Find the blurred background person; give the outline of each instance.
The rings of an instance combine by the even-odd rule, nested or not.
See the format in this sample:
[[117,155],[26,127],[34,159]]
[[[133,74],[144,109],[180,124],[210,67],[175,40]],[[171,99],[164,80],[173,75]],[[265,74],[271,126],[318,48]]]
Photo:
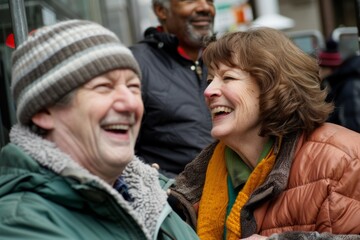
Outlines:
[[322,85],[328,88],[328,93],[327,102],[333,102],[335,106],[333,113],[331,113],[327,121],[338,124],[355,131],[360,132],[360,55],[352,55],[343,60],[342,59],[336,42],[332,40],[328,40],[326,44],[326,49],[325,49],[319,53],[320,74],[323,81]]
[[203,40],[213,34],[215,10],[214,2],[205,0],[186,1],[172,0],[152,0],[153,11],[159,20],[160,26],[148,28],[145,32],[145,39],[130,48],[138,61],[142,71],[143,97],[145,110],[141,128],[136,146],[136,154],[147,163],[157,163],[160,167],[160,171],[169,177],[173,177],[183,170],[185,165],[189,162],[207,145],[213,141],[210,134],[211,126],[211,118],[204,99],[203,92],[206,87],[206,81],[207,71],[202,61]]
[[167,203],[167,195],[160,185],[158,172],[134,156],[135,141],[140,127],[143,110],[141,94],[141,74],[137,63],[130,50],[122,45],[114,33],[97,24],[81,20],[69,20],[39,29],[17,48],[12,57],[12,93],[16,102],[18,123],[10,130],[10,142],[0,152],[0,239],[198,239],[194,231],[175,214]]
[[333,106],[325,101],[326,93],[320,86],[319,67],[316,59],[303,52],[280,31],[269,28],[254,28],[244,32],[236,32],[228,34],[208,44],[203,54],[204,63],[209,67],[208,86],[204,93],[208,107],[211,111],[213,125],[211,135],[218,140],[201,152],[176,179],[176,186],[172,187],[171,195],[174,205],[184,212],[184,216],[195,229],[201,239],[283,239],[359,239],[360,227],[360,215],[355,213],[360,211],[360,140],[360,134],[338,125],[325,122]]

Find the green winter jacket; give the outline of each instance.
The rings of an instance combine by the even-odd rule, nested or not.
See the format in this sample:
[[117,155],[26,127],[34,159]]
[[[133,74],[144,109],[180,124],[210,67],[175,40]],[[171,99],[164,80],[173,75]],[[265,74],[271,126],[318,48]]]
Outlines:
[[32,239],[36,240],[71,239],[85,239],[89,240],[102,239],[106,240],[119,239],[198,239],[193,230],[185,223],[179,217],[168,205],[166,192],[161,188],[157,171],[136,158],[128,165],[122,175],[128,186],[128,191],[132,198],[132,201],[126,201],[121,194],[98,177],[93,175],[75,162],[67,155],[56,148],[54,144],[30,132],[27,128],[17,125],[11,130],[10,136],[11,142],[0,151],[0,239]]

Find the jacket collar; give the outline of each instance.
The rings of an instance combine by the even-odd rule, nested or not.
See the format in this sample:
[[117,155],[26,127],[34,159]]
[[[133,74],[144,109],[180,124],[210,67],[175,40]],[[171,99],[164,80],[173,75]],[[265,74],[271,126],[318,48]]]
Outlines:
[[[300,132],[295,132],[283,137],[281,146],[278,153],[274,167],[265,181],[260,187],[255,190],[244,207],[245,210],[253,209],[259,204],[264,202],[269,199],[277,196],[286,189],[290,170],[295,153],[296,154],[298,142],[304,138]],[[185,169],[176,179],[176,184],[172,190],[172,195],[176,196],[189,210],[189,220],[193,226],[197,226],[196,219],[196,214],[191,210],[192,208],[186,201],[190,202],[191,206],[197,206],[202,194],[204,186],[207,167],[218,141],[215,141],[206,148],[192,161],[187,165]],[[250,229],[242,229],[245,235]]]
[[[179,44],[178,38],[175,35],[164,32],[162,26],[157,26],[159,27],[150,27],[145,31],[144,35],[145,39],[141,41],[141,42],[150,44],[159,48],[164,48],[168,50],[168,51],[175,52],[183,58],[189,61],[193,62],[190,57],[186,54],[184,50]],[[202,50],[200,50],[198,56],[199,54],[199,61],[202,53]]]
[[158,28],[153,27],[149,27],[149,28],[145,30],[144,36],[145,38],[141,42],[147,43],[151,45],[153,45],[159,48],[164,48],[168,50],[175,51],[177,51],[177,48],[179,43],[177,38],[175,35],[164,32],[158,27]]
[[[107,217],[112,217],[103,209],[99,208],[99,204],[109,197],[114,199],[118,206],[130,215],[143,230],[147,237],[151,238],[156,228],[157,221],[162,211],[167,203],[167,193],[161,189],[158,179],[158,172],[153,168],[143,163],[136,157],[129,163],[121,175],[128,184],[129,192],[134,200],[130,202],[126,201],[121,194],[114,189],[114,188],[98,177],[94,175],[74,161],[71,157],[58,149],[54,143],[46,140],[30,131],[28,127],[17,124],[12,129],[10,133],[10,141],[18,147],[42,166],[59,175],[64,177],[64,181],[68,183],[68,187],[78,195],[83,197],[82,201],[86,202],[85,204],[92,204],[97,207],[92,209],[99,214],[107,213]],[[57,196],[62,193],[55,190],[54,197],[63,200],[62,196]]]

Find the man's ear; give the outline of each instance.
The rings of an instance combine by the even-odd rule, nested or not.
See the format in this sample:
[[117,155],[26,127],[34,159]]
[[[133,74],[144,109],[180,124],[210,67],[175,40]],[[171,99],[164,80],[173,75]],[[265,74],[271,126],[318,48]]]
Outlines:
[[32,122],[39,127],[46,130],[50,130],[53,129],[54,125],[54,122],[52,116],[48,110],[41,110],[32,117]]
[[157,17],[161,22],[161,23],[167,19],[167,13],[168,9],[163,6],[159,4],[154,4],[154,7],[153,5],[154,12]]

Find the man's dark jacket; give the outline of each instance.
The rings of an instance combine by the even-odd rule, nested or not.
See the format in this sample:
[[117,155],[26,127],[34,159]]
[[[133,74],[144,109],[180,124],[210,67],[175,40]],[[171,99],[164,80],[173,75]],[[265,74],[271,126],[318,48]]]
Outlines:
[[330,122],[338,124],[355,131],[360,132],[360,56],[351,56],[343,62],[341,66],[336,69],[334,73],[325,79],[326,84],[328,84],[330,91],[326,101],[333,101],[335,106],[334,112],[330,116],[328,120]]
[[149,163],[158,163],[161,170],[177,174],[182,171],[185,165],[189,162],[207,145],[213,141],[210,134],[211,128],[211,119],[209,111],[205,103],[205,99],[203,93],[207,85],[207,72],[201,60],[194,62],[181,56],[178,51],[178,42],[175,36],[157,31],[157,28],[148,28],[145,33],[145,39],[139,43],[130,48],[140,65],[142,73],[142,88],[145,110],[142,124],[136,147],[136,154]]

